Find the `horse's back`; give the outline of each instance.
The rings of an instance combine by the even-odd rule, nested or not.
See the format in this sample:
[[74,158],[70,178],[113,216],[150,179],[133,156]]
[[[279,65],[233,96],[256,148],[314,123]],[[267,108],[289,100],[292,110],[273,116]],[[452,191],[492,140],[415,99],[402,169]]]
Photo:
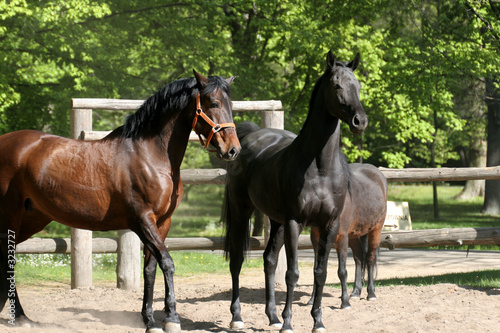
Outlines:
[[244,122],[237,125],[237,132],[242,148],[241,152],[237,159],[229,164],[229,176],[243,176],[241,170],[245,176],[249,177],[254,169],[255,165],[264,163],[290,144],[296,136],[294,133],[284,130],[269,128],[260,128],[255,124],[251,122]]
[[22,168],[30,154],[37,147],[40,142],[40,138],[47,134],[32,130],[23,130],[9,133],[0,136],[0,195],[6,190],[5,187],[10,181],[14,174]]
[[351,190],[350,201],[349,199],[347,210],[353,212],[352,220],[349,231],[350,237],[359,237],[376,228],[381,228],[386,215],[387,195],[387,182],[386,178],[378,168],[370,164],[351,163],[349,167],[351,174],[350,184]]
[[250,152],[255,155],[259,155],[269,153],[275,153],[288,146],[295,139],[296,135],[292,132],[280,129],[270,128],[260,128],[255,124],[251,122],[244,122],[237,125],[237,132],[243,149],[247,151],[247,156],[249,151]]

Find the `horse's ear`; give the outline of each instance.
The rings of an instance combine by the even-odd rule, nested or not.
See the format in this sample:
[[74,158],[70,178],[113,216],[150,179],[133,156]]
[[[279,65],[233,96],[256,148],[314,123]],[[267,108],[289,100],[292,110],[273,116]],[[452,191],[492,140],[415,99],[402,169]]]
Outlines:
[[224,80],[229,84],[230,86],[234,80],[236,77],[237,76],[233,76]]
[[360,53],[358,52],[353,60],[349,63],[347,67],[351,68],[353,72],[358,66],[360,61]]
[[335,56],[330,49],[329,52],[327,54],[327,65],[328,69],[332,70],[335,66],[336,57]]
[[198,84],[202,89],[206,87],[207,86],[209,81],[208,80],[207,78],[197,72],[193,69],[193,72]]

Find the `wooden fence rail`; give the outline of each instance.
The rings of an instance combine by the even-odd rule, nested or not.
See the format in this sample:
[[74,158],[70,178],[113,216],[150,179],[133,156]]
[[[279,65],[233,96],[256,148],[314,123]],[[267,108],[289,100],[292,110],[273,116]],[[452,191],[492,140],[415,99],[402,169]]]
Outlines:
[[[382,237],[381,246],[392,249],[397,248],[422,247],[452,245],[496,245],[500,246],[500,227],[491,227],[489,228],[461,228],[433,229],[409,231],[386,232],[382,232]],[[69,254],[71,247],[71,238],[32,238],[17,246],[16,253],[58,253]],[[220,237],[197,237],[195,238],[167,238],[165,244],[170,251],[185,250],[193,251],[200,250],[224,250],[224,238]],[[92,253],[116,253],[118,250],[119,238],[94,238],[92,244]],[[265,250],[265,241],[264,237],[251,237],[250,242],[250,250]],[[311,249],[312,245],[308,235],[301,235],[299,238],[299,249]]]

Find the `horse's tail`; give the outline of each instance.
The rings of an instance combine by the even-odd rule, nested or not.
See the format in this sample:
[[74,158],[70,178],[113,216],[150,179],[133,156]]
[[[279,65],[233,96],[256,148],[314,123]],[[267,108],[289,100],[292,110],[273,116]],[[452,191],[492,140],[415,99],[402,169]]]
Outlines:
[[226,232],[225,237],[224,251],[226,259],[235,259],[239,258],[243,260],[249,248],[250,232],[250,220],[246,216],[240,217],[240,208],[238,204],[233,204],[230,199],[235,197],[231,192],[230,186],[230,177],[228,177],[223,201],[222,212],[222,219],[225,225]]
[[361,249],[362,261],[361,259],[362,265],[362,273],[363,281],[365,281],[365,278],[367,270],[366,271],[368,264],[368,235],[364,235],[360,237],[359,236],[359,240],[361,245]]
[[244,137],[253,132],[259,129],[260,129],[260,127],[254,123],[250,121],[246,121],[238,124],[236,127],[238,139],[241,141]]

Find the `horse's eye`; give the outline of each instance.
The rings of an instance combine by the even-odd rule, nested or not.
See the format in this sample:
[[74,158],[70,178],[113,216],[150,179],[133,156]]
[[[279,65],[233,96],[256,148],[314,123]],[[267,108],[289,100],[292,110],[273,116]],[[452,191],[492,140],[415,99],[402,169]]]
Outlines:
[[220,104],[218,102],[214,102],[211,104],[211,108],[220,108]]

